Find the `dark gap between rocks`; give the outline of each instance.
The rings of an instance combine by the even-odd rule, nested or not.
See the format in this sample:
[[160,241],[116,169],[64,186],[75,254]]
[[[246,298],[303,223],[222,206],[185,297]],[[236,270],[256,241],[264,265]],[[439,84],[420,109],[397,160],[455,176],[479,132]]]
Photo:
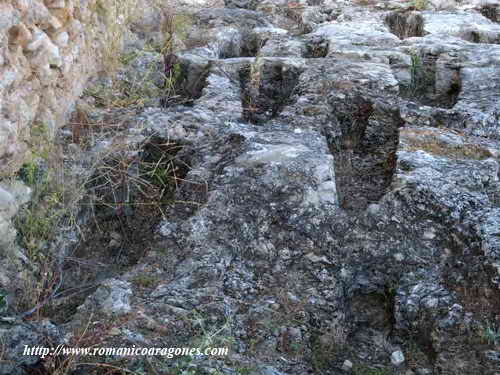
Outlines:
[[239,57],[256,57],[264,46],[268,40],[267,38],[261,39],[260,39],[256,37],[245,36],[243,45],[241,49],[241,53]]
[[314,30],[311,25],[304,22],[303,14],[305,8],[298,3],[291,3],[284,7],[283,15],[289,19],[290,19],[293,25],[289,30],[291,35],[297,36],[306,34],[310,33]]
[[278,116],[285,106],[290,103],[291,94],[298,83],[300,72],[297,68],[285,65],[283,62],[269,61],[261,62],[257,59],[253,64],[239,71],[239,76],[241,91],[241,98],[243,109],[243,120],[256,124],[262,124]]
[[361,94],[349,93],[329,98],[329,103],[332,109],[331,121],[322,129],[331,153],[334,157],[334,164],[336,183],[340,207],[350,211],[362,211],[371,203],[376,203],[387,191],[391,183],[396,169],[397,161],[396,153],[399,141],[399,129],[404,123],[400,115],[399,110],[388,104],[380,102],[375,102]]
[[[462,306],[468,306],[468,310],[472,313],[474,319],[481,321],[489,321],[494,322],[497,314],[500,310],[500,291],[494,281],[498,278],[498,272],[492,265],[488,263],[481,245],[481,238],[473,233],[470,232],[466,235],[457,231],[448,241],[445,247],[451,249],[451,256],[448,257],[444,268],[443,278],[446,288],[455,292]],[[488,345],[483,345],[486,350]]]
[[[253,33],[251,29],[244,29],[240,31],[241,39],[240,41],[232,41],[224,45],[219,52],[218,59],[224,59],[246,57],[256,57],[259,53],[260,49],[264,46],[268,39],[269,38],[261,37]],[[238,42],[240,45],[238,46]]]
[[168,107],[174,105],[180,105],[193,106],[195,100],[201,97],[203,89],[207,84],[207,78],[209,73],[210,63],[200,64],[194,64],[188,59],[179,59],[175,54],[165,55],[164,62],[164,73],[167,78],[165,84],[165,96],[159,100],[162,107]]
[[314,38],[310,40],[309,40],[306,45],[307,48],[306,53],[301,57],[308,58],[323,58],[327,56],[329,48],[329,43],[327,40]]
[[499,17],[499,12],[497,11],[498,5],[491,4],[489,5],[485,5],[481,7],[480,12],[483,16],[487,18],[496,23],[500,22]]
[[422,15],[418,12],[391,12],[385,17],[384,21],[390,29],[390,31],[400,39],[404,39],[412,37],[422,37],[424,34],[424,19]]
[[[82,229],[82,239],[75,247],[63,270],[66,275],[61,290],[61,301],[52,315],[55,320],[67,321],[86,297],[94,291],[101,280],[125,273],[129,267],[136,265],[151,248],[157,226],[174,204],[175,193],[183,182],[190,168],[189,164],[177,157],[184,145],[159,137],[152,137],[135,149],[131,148],[114,152],[102,161],[85,187],[88,192],[84,204],[84,215],[88,218],[86,227]],[[71,296],[66,303],[66,296]]]
[[319,6],[324,5],[324,0],[308,0],[307,2],[308,6]]
[[10,49],[14,49],[19,43],[24,36],[22,34],[22,29],[18,26],[14,26],[10,27],[7,34],[8,36],[8,45]]
[[473,27],[463,27],[460,34],[460,38],[472,43],[483,44],[500,44],[500,38],[493,38],[487,33],[482,33]]
[[428,54],[415,54],[411,56],[411,64],[409,68],[410,82],[406,84],[400,84],[400,95],[405,99],[411,100],[423,105],[441,108],[452,108],[457,102],[462,88],[459,67],[448,66],[444,63],[437,64],[439,56],[434,55]]

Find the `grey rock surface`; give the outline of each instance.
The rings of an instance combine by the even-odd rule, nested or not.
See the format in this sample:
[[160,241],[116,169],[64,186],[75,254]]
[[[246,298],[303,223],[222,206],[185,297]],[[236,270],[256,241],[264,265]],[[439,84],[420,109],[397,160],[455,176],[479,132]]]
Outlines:
[[123,280],[112,279],[101,282],[101,285],[94,294],[87,299],[85,304],[80,306],[79,309],[85,312],[86,315],[93,312],[98,313],[102,313],[106,315],[117,316],[123,315],[128,313],[131,311],[130,300],[130,296],[132,293],[129,283]]
[[[191,167],[176,193],[176,206],[159,226],[160,237],[151,255],[129,273],[126,279],[163,257],[157,273],[168,275],[146,294],[136,294],[130,305],[132,312],[139,304],[150,321],[170,323],[178,341],[189,342],[193,334],[185,322],[195,311],[205,328],[236,340],[231,357],[243,363],[253,362],[258,367],[272,365],[276,373],[291,374],[313,373],[340,374],[348,358],[356,372],[371,366],[397,366],[403,371],[455,374],[494,373],[496,358],[476,334],[486,322],[498,319],[500,253],[498,247],[499,164],[498,101],[496,25],[478,13],[455,12],[400,15],[374,12],[367,18],[363,9],[347,6],[327,10],[303,5],[299,14],[279,13],[279,3],[229,3],[230,8],[200,11],[200,25],[211,30],[212,39],[206,49],[195,49],[178,54],[189,83],[197,88],[192,104],[147,109],[137,117],[143,131],[184,144],[177,156]],[[197,358],[195,368],[223,368],[222,363]],[[302,34],[289,27],[282,17],[301,23]],[[171,341],[150,335],[144,339],[163,344]],[[463,27],[473,22],[474,29]]]
[[[207,34],[207,44],[177,54],[188,101],[149,106],[134,116],[125,139],[154,137],[180,146],[174,158],[187,168],[177,182],[172,201],[145,250],[125,272],[103,283],[80,307],[65,328],[76,327],[91,310],[122,319],[113,340],[123,346],[137,340],[152,346],[229,346],[228,357],[193,356],[187,364],[179,359],[166,364],[165,374],[177,369],[205,373],[306,374],[342,374],[347,370],[446,374],[496,374],[498,368],[497,341],[488,338],[487,329],[500,330],[500,116],[500,67],[497,24],[476,12],[386,11],[350,3],[228,1],[225,8],[199,10],[195,27]],[[131,65],[132,74],[144,75],[143,64]],[[160,55],[150,54],[147,60],[157,63]],[[135,359],[130,361],[130,369],[140,365]]]
[[20,375],[29,374],[30,370],[35,372],[42,369],[43,365],[39,367],[36,366],[41,362],[40,355],[35,355],[34,351],[31,355],[27,355],[27,350],[37,349],[39,353],[41,348],[53,348],[64,343],[62,330],[49,321],[42,321],[34,324],[20,323],[22,324],[10,324],[2,323],[0,330],[0,337],[2,341],[3,348],[3,357],[0,366],[0,373],[7,375]]

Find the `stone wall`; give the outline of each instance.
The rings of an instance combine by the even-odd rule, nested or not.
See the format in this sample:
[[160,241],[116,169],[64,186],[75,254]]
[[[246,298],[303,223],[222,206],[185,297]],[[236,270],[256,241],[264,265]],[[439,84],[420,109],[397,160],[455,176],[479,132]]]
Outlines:
[[0,259],[0,286],[8,289],[16,285],[18,277],[22,279],[28,257],[16,244],[17,233],[13,221],[21,206],[30,200],[31,189],[14,177],[21,167],[42,152],[34,136],[40,129],[44,130],[44,142],[52,143],[56,130],[67,123],[89,79],[101,72],[112,73],[113,65],[117,63],[123,43],[125,32],[136,13],[138,0],[2,0],[0,4]]
[[103,51],[110,51],[108,42],[119,44],[120,40],[119,30],[115,26],[124,23],[131,1],[124,0],[120,2],[97,0],[8,0],[0,2],[0,176],[4,177],[13,173],[21,166],[29,151],[30,130],[33,124],[43,124],[52,132],[59,126],[67,121],[76,100],[81,94],[88,78],[102,68]]

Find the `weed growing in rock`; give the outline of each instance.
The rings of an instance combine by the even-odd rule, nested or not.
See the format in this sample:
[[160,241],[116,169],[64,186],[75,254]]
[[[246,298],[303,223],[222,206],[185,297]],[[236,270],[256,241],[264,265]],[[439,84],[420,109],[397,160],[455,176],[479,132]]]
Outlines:
[[[128,369],[129,364],[123,366],[123,360],[118,356],[90,356],[80,353],[73,353],[62,356],[49,356],[45,358],[43,367],[47,374],[62,375],[69,375],[78,372],[96,374],[107,374],[126,375],[130,374],[141,375],[149,372]],[[64,349],[75,348],[83,348],[116,347],[112,342],[113,336],[112,332],[121,326],[125,325],[130,316],[126,316],[116,319],[111,322],[96,321],[96,317],[91,314],[87,321],[82,322],[82,325],[69,340]]]
[[428,0],[414,0],[414,3],[415,9],[420,10],[420,11],[425,10],[428,8],[429,4]]
[[[131,24],[136,17],[138,4],[137,0],[112,0],[108,1],[98,0],[91,5],[90,9],[101,21],[105,26],[104,30],[97,30],[97,23],[92,26],[91,30],[94,35],[92,39],[97,40],[102,46],[101,50],[103,51],[102,60],[103,67],[108,76],[114,76],[120,65],[120,57],[125,35]],[[92,49],[91,45],[88,45],[89,50]]]
[[482,337],[485,342],[491,345],[500,345],[500,327],[496,327],[495,325],[488,321],[484,327],[482,327]]
[[286,105],[290,103],[290,98],[300,75],[300,71],[294,67],[278,62],[274,62],[268,61],[258,55],[250,66],[241,69],[239,73],[240,85],[242,92],[243,118],[248,121],[255,124],[262,124],[278,116]]
[[182,68],[175,54],[188,38],[188,32],[193,23],[192,17],[185,13],[177,12],[173,7],[158,0],[154,1],[154,8],[159,12],[161,20],[160,30],[163,36],[160,41],[149,44],[146,49],[149,49],[161,54],[164,58],[163,65],[163,69],[164,80],[163,91],[161,94],[161,105],[165,107],[172,103],[189,102],[182,97],[191,96],[185,86]]
[[400,92],[403,97],[424,105],[429,106],[443,108],[453,108],[459,98],[462,89],[462,85],[458,68],[453,68],[450,72],[452,73],[451,80],[447,83],[447,87],[439,87],[437,84],[438,74],[441,68],[437,64],[437,56],[433,54],[422,51],[412,49],[409,51],[410,63],[407,70],[411,78],[405,83],[400,86]]
[[421,77],[423,69],[422,58],[417,54],[412,52],[411,57],[411,62],[410,73],[411,77],[410,86],[410,90],[413,94],[417,94],[422,89],[421,85],[422,85]]
[[435,106],[446,105],[445,103],[441,103],[435,95],[435,60],[433,60],[433,56],[422,55],[419,51],[409,51],[411,61],[409,68],[410,79],[409,82],[401,87],[401,93],[403,97],[416,101],[425,105],[430,105]]
[[[179,64],[173,63],[171,69],[166,69],[162,78],[161,62],[154,62],[147,67],[148,71],[139,79],[134,79],[124,76],[123,67],[140,60],[142,53],[136,51],[121,53],[125,36],[131,25],[141,14],[142,10],[138,8],[138,0],[127,0],[106,2],[98,0],[90,8],[105,26],[105,30],[97,30],[97,22],[91,30],[94,34],[91,40],[97,40],[102,46],[103,55],[101,57],[104,76],[110,79],[106,84],[98,84],[87,89],[86,93],[94,97],[98,105],[105,107],[116,107],[123,108],[131,106],[141,107],[158,104],[157,101],[162,97],[170,98],[180,95],[179,84],[181,73],[181,68]],[[154,9],[160,16],[161,23],[160,30],[164,36],[157,42],[149,43],[142,54],[146,53],[159,53],[165,56],[174,56],[175,52],[187,37],[188,30],[192,24],[192,18],[186,14],[174,11],[168,2],[157,0],[152,3]],[[92,48],[90,43],[88,49]]]
[[192,316],[187,318],[191,326],[199,332],[202,333],[193,339],[193,347],[199,347],[202,351],[208,348],[221,347],[231,347],[235,344],[235,340],[231,333],[231,321],[227,319],[221,322],[223,324],[210,324],[206,318],[195,312],[194,311]]
[[147,288],[151,289],[152,288],[161,282],[161,278],[155,275],[143,274],[139,274],[141,275],[137,275],[131,280],[134,285],[141,288]]
[[[113,266],[135,263],[146,250],[153,228],[164,214],[164,209],[170,204],[179,180],[183,179],[189,167],[178,160],[176,155],[182,146],[164,139],[151,137],[136,141],[114,136],[111,148],[93,154],[92,158],[85,162],[89,171],[76,179],[63,176],[62,157],[57,156],[63,151],[49,135],[46,126],[34,125],[32,131],[32,158],[28,160],[18,174],[18,178],[32,189],[32,200],[20,210],[16,223],[19,235],[19,243],[25,250],[33,271],[25,279],[24,291],[16,302],[18,311],[32,313],[41,311],[43,315],[52,306],[50,302],[61,287],[62,280],[65,295],[72,296],[76,293],[86,293],[93,282],[92,275],[101,269],[97,266],[92,272],[86,271],[77,287],[73,288],[70,279],[78,278],[80,270],[74,270],[63,278],[63,264],[68,263],[68,255],[57,246],[66,233],[80,234],[81,240],[75,248],[71,248],[71,261],[85,262],[88,257],[120,256],[124,243],[131,253],[112,262]],[[87,238],[88,230],[79,231],[77,223],[83,216],[95,218],[96,227],[91,228],[93,234]],[[90,133],[96,129],[89,124],[89,130],[80,138],[80,143],[93,147],[96,140],[103,135]],[[153,279],[144,278],[136,282],[146,288],[154,283]],[[128,228],[132,228],[140,234],[130,238]],[[116,254],[102,252],[103,248],[115,248]],[[73,296],[68,302],[72,307],[76,300]],[[110,246],[110,233],[116,245]],[[110,261],[103,259],[101,265]]]
[[243,118],[255,123],[260,121],[258,114],[259,110],[257,100],[259,96],[261,81],[262,60],[260,56],[256,56],[255,60],[251,63],[249,67],[240,72],[240,80],[242,88],[242,99],[244,108],[243,113]]
[[164,54],[174,53],[177,47],[177,44],[182,43],[187,39],[190,28],[191,29],[194,22],[193,18],[188,14],[176,11],[171,5],[160,0],[155,0],[153,5],[155,9],[161,16],[161,20],[160,30],[163,35],[163,40],[148,45],[147,48],[151,48],[155,51]]
[[61,173],[61,162],[59,158],[59,151],[54,144],[47,126],[43,124],[34,124],[31,129],[30,145],[31,157],[20,170],[17,177],[32,189],[31,201],[22,207],[15,221],[20,246],[25,249],[28,258],[33,267],[32,274],[25,277],[24,292],[18,302],[20,311],[31,308],[31,313],[35,312],[45,304],[61,285],[61,263],[50,247],[57,239],[58,233],[57,228],[63,226],[67,228],[76,226],[74,214],[74,205],[63,181],[64,177]]
[[165,66],[165,79],[164,96],[163,101],[165,105],[171,100],[178,98],[182,91],[179,87],[179,83],[181,82],[182,78],[182,73],[180,64],[173,61],[169,62],[166,57]]
[[[236,342],[231,333],[231,327],[232,323],[230,320],[220,321],[216,323],[209,319],[201,313],[193,312],[188,315],[182,317],[188,328],[192,333],[192,339],[184,345],[185,347],[198,348],[203,352],[209,348],[228,348],[229,352],[233,348]],[[192,374],[194,375],[199,373],[199,369],[195,356],[187,355],[177,358],[174,362],[168,373],[177,375]],[[212,357],[215,359],[225,359],[225,354],[218,357]],[[214,374],[220,373],[217,369]]]
[[139,75],[128,75],[125,69],[121,69],[117,72],[119,77],[115,77],[111,80],[100,82],[87,88],[84,92],[85,95],[94,97],[96,106],[104,108],[128,108],[132,107],[139,108],[156,105],[159,97],[163,95],[165,91],[162,87],[165,81],[171,82],[175,82],[176,77],[169,77],[168,80],[162,75],[160,67],[160,61],[155,55],[149,56],[144,56],[139,53],[135,52],[122,55],[121,60],[125,66],[132,65],[138,65],[146,61],[147,66],[142,68],[143,72]]
[[159,138],[150,137],[138,144],[123,144],[117,143],[115,148],[111,150],[101,160],[92,178],[87,182],[86,186],[92,193],[94,201],[92,206],[96,208],[103,207],[111,208],[113,213],[135,209],[141,210],[141,206],[148,206],[150,212],[154,205],[161,210],[161,205],[167,203],[171,199],[179,180],[183,178],[189,166],[180,163],[174,155],[183,147],[175,143]]
[[42,124],[34,124],[32,130],[31,158],[26,162],[18,173],[18,177],[28,186],[32,189],[32,200],[21,211],[17,224],[21,245],[26,248],[31,259],[40,259],[45,257],[43,250],[54,235],[54,229],[64,214],[63,199],[63,192],[56,182],[54,172],[51,164],[50,156],[54,151],[49,137],[47,128]]
[[335,358],[338,354],[340,348],[333,339],[333,337],[329,340],[322,336],[313,340],[312,347],[312,356],[311,361],[314,369],[319,372],[325,371],[333,365]]

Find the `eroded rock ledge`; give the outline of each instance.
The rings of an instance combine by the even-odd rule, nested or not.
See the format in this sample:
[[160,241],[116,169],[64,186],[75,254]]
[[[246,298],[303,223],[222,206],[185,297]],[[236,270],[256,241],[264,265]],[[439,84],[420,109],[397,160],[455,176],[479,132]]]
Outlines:
[[[183,83],[192,95],[182,102],[159,100],[122,121],[119,136],[129,144],[147,144],[137,152],[153,156],[152,146],[174,144],[179,174],[172,201],[139,257],[135,241],[122,243],[120,257],[134,258],[122,273],[113,273],[59,327],[75,335],[92,313],[102,337],[101,346],[230,346],[230,356],[218,358],[202,356],[174,360],[130,358],[115,363],[135,372],[150,365],[157,373],[294,374],[497,374],[499,365],[500,295],[500,129],[500,52],[498,23],[467,4],[460,9],[442,11],[405,9],[400,3],[282,2],[230,1],[225,8],[199,10],[189,38],[205,34],[206,42],[176,54]],[[161,54],[138,55],[129,68],[140,74],[141,61],[161,61]],[[136,235],[133,224],[148,213],[134,208],[126,228]],[[91,146],[107,148],[106,142]]]

